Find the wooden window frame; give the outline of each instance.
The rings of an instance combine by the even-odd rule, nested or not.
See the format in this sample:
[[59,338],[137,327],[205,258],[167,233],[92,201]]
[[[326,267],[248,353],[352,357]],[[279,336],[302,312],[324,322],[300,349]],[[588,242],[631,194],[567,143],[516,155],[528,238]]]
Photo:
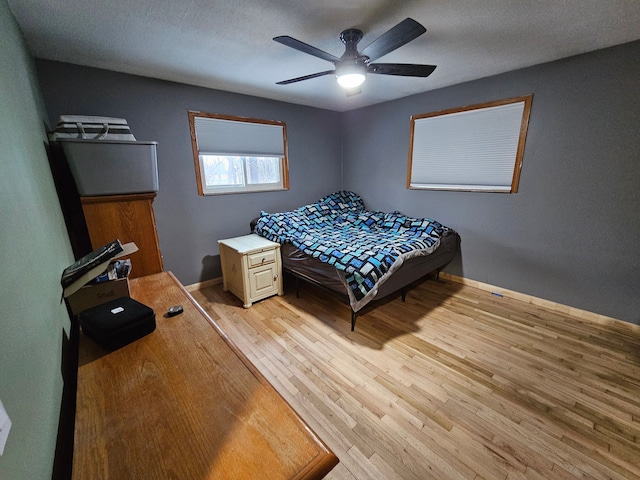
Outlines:
[[[242,193],[253,193],[271,191],[289,190],[289,186],[288,149],[287,144],[286,123],[282,121],[267,120],[261,119],[195,111],[188,111],[189,124],[193,155],[197,183],[198,193],[201,196]],[[197,118],[203,118],[216,119],[234,122],[265,125],[271,125],[281,127],[283,136],[283,149],[280,166],[281,180],[277,187],[271,188],[252,188],[244,186],[235,188],[231,187],[222,189],[219,192],[214,189],[205,189],[204,182],[204,172],[202,172],[195,120]],[[257,154],[254,156],[261,156]]]

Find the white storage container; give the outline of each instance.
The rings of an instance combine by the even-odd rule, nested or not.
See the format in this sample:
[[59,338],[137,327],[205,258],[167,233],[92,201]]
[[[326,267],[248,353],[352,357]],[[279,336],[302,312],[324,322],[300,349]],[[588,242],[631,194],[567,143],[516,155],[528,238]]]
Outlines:
[[66,156],[80,196],[114,195],[121,194],[153,192],[158,191],[157,157],[156,156],[157,142],[143,141],[85,140],[77,139],[59,139]]

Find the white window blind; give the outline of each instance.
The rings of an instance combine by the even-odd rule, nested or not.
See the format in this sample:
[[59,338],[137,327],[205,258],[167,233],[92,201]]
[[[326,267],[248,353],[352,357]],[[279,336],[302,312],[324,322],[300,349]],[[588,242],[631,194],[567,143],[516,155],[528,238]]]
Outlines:
[[276,123],[258,123],[254,121],[244,121],[202,117],[194,117],[198,150],[201,155],[222,155],[226,154],[247,155],[260,155],[283,156],[285,151],[284,140],[284,125]]
[[531,96],[497,102],[411,117],[412,146],[410,150],[408,188],[426,189],[506,192],[517,192],[518,184],[531,101]]

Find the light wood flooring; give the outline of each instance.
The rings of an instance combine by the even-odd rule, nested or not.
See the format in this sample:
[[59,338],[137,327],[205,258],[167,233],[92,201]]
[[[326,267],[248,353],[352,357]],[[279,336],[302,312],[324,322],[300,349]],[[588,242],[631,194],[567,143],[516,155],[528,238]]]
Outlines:
[[355,332],[350,332],[350,309],[338,296],[309,285],[301,285],[300,298],[295,297],[294,288],[286,284],[286,295],[256,302],[251,309],[243,309],[240,301],[216,284],[191,294],[339,458],[340,462],[326,478],[331,479],[640,479],[640,327],[616,321],[602,322],[581,319],[449,281],[431,279],[409,291],[404,304],[398,296],[378,303],[358,317]]

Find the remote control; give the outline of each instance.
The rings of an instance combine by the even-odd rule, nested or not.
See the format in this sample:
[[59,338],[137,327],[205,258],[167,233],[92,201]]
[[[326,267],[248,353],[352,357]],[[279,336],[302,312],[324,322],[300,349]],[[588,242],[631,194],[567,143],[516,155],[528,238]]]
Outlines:
[[176,306],[171,306],[167,311],[167,317],[172,317],[181,314],[183,311],[183,307],[180,305],[174,305]]

